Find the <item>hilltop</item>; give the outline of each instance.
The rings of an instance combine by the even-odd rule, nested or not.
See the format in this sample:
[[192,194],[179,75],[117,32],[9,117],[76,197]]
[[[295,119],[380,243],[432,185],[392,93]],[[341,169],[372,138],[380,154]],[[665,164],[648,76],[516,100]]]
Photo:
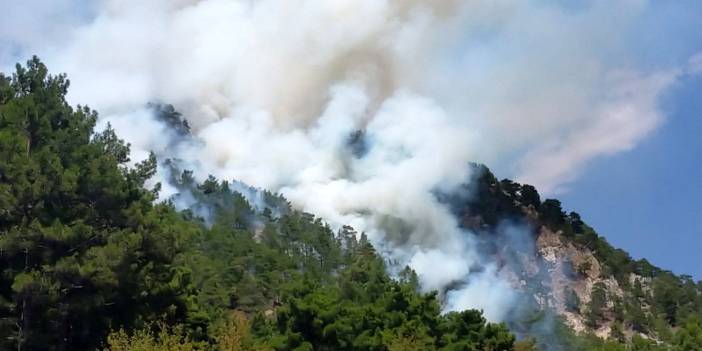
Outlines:
[[[65,75],[49,75],[46,67],[35,57],[10,76],[0,75],[0,213],[0,348],[23,350],[147,350],[181,350],[204,349],[235,350],[590,350],[596,348],[611,350],[693,350],[700,345],[702,306],[700,283],[631,258],[626,252],[612,247],[574,212],[566,214],[556,199],[541,200],[536,188],[506,180],[499,181],[485,166],[474,165],[463,189],[435,195],[450,206],[462,227],[476,237],[483,252],[494,257],[501,275],[523,294],[524,300],[505,323],[489,323],[478,310],[442,313],[446,291],[421,292],[418,275],[408,267],[397,274],[388,274],[389,263],[363,234],[348,226],[333,229],[318,216],[295,209],[283,196],[231,180],[208,179],[198,183],[190,170],[180,168],[177,160],[163,161],[172,176],[169,182],[178,192],[166,202],[156,201],[164,184],[150,184],[159,163],[155,155],[130,167],[130,149],[111,128],[96,131],[97,112],[85,106],[72,107],[64,100],[70,83]],[[188,134],[189,126],[173,108],[158,108],[180,134]]]

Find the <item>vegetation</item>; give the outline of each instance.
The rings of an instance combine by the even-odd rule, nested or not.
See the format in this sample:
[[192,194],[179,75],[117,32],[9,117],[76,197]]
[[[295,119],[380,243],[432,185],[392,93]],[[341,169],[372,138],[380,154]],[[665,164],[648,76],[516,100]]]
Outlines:
[[111,326],[135,327],[157,317],[170,321],[183,318],[187,312],[184,300],[180,298],[185,289],[182,269],[173,265],[186,240],[198,231],[197,226],[179,219],[179,215],[166,205],[153,205],[154,190],[144,190],[144,181],[155,173],[156,160],[152,157],[132,168],[126,168],[129,150],[110,129],[93,134],[97,114],[86,107],[70,108],[64,99],[69,83],[64,75],[50,76],[41,62],[34,57],[25,67],[18,66],[12,78],[0,76],[0,170],[0,322],[0,341],[7,348],[20,345],[19,349],[41,349],[51,344],[57,349],[89,349],[101,341]]
[[[687,333],[696,335],[702,313],[702,282],[694,282],[690,276],[679,276],[654,266],[644,259],[636,261],[624,251],[613,247],[591,227],[586,224],[577,212],[566,214],[557,199],[540,200],[540,196],[532,186],[519,184],[506,179],[499,181],[485,166],[473,165],[475,177],[466,187],[476,190],[479,195],[467,198],[454,195],[442,197],[444,201],[449,202],[457,216],[463,218],[463,225],[483,235],[492,235],[501,220],[529,222],[533,226],[546,228],[561,235],[566,241],[592,253],[599,264],[601,277],[613,277],[623,292],[623,296],[610,296],[605,286],[600,282],[593,287],[588,304],[583,307],[577,295],[570,289],[564,291],[566,311],[582,313],[590,330],[595,330],[606,324],[612,326],[611,340],[605,342],[595,337],[579,337],[562,331],[558,339],[567,341],[566,350],[624,350],[690,350],[683,340],[694,340]],[[593,266],[592,262],[586,261],[573,268],[576,274],[582,278],[589,274]],[[567,330],[563,324],[561,331]]]
[[[0,74],[0,303],[0,349],[29,350],[429,350],[537,350],[544,341],[526,337],[518,342],[506,325],[487,322],[479,311],[471,310],[442,314],[438,293],[419,293],[417,275],[406,268],[396,280],[387,275],[385,264],[363,233],[346,226],[336,233],[316,216],[293,210],[283,197],[234,182],[220,181],[211,177],[200,184],[174,160],[165,162],[183,198],[164,203],[155,203],[160,185],[148,190],[144,185],[157,172],[155,156],[130,167],[129,146],[120,140],[111,128],[95,132],[97,113],[87,107],[70,107],[65,100],[69,82],[64,75],[51,76],[36,56],[10,76]],[[462,223],[484,229],[497,226],[501,219],[535,214],[543,224],[595,252],[596,259],[627,289],[617,313],[607,313],[608,295],[597,291],[587,306],[571,295],[570,311],[586,311],[594,329],[606,318],[617,318],[621,326],[657,337],[658,343],[637,337],[606,341],[590,336],[577,336],[556,320],[557,338],[551,346],[569,350],[697,350],[702,341],[700,284],[654,267],[644,261],[633,261],[624,251],[613,249],[574,213],[566,216],[557,200],[542,201],[535,188],[506,180],[498,181],[484,166],[480,177],[471,183],[473,199],[438,194],[458,212],[466,205],[478,219],[465,217]],[[189,134],[189,125],[171,105],[150,105],[183,138]],[[193,201],[184,211],[177,211],[175,203],[187,197]],[[644,279],[629,282],[631,272]]]
[[605,285],[598,281],[592,289],[591,298],[587,311],[586,318],[586,322],[588,326],[593,329],[597,329],[599,326],[599,322],[604,319],[604,311],[606,307],[608,299],[606,290]]
[[[36,57],[10,77],[0,76],[0,197],[0,349],[33,350],[184,350],[207,349],[232,350],[394,350],[417,349],[470,350],[512,350],[516,339],[504,325],[488,323],[477,310],[442,315],[436,294],[417,293],[417,277],[408,269],[401,280],[389,279],[383,262],[365,237],[347,227],[337,234],[315,216],[292,210],[283,199],[265,192],[257,208],[243,196],[242,184],[223,182],[211,178],[198,185],[188,171],[178,172],[177,186],[198,200],[198,207],[179,213],[172,203],[154,204],[159,187],[144,189],[144,184],[157,170],[154,156],[129,168],[129,149],[110,128],[95,134],[96,112],[86,107],[71,108],[64,99],[70,82],[63,75],[51,76]],[[187,133],[187,125],[170,107],[154,106],[158,113]]]

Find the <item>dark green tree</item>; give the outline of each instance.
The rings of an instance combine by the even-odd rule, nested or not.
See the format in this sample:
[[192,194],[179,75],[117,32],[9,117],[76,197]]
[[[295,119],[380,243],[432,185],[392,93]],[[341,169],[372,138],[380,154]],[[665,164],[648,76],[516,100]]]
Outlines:
[[540,196],[536,188],[531,185],[527,184],[522,184],[520,192],[520,202],[525,206],[532,206],[538,210],[541,204]]
[[557,230],[562,229],[565,222],[565,215],[562,209],[560,201],[555,199],[546,199],[541,205],[539,211],[540,215],[540,219],[547,225],[553,229]]
[[86,107],[71,108],[65,99],[69,83],[64,75],[52,76],[36,56],[24,66],[18,65],[12,79],[0,74],[0,180],[0,299],[3,303],[0,314],[4,327],[0,329],[0,342],[6,347],[21,350],[50,349],[91,349],[99,344],[111,326],[134,325],[157,316],[165,315],[175,320],[186,312],[179,296],[188,279],[179,268],[170,265],[179,250],[177,243],[194,230],[169,208],[152,205],[154,192],[143,188],[145,182],[155,171],[155,159],[151,157],[130,170],[125,164],[129,159],[129,149],[110,128],[94,135],[97,114]]
[[603,283],[599,282],[593,286],[591,294],[591,300],[588,305],[586,317],[586,321],[587,325],[591,328],[597,328],[600,326],[600,322],[603,321],[604,317],[605,310],[607,306],[607,294],[606,287]]

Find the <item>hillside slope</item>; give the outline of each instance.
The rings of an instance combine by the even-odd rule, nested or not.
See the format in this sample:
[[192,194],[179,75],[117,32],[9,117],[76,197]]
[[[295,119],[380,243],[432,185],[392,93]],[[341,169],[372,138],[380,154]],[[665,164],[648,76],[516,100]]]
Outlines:
[[[10,76],[0,76],[0,349],[27,350],[435,350],[697,350],[702,343],[700,284],[628,257],[625,252],[612,248],[574,213],[564,214],[557,200],[542,200],[534,187],[498,180],[483,166],[472,165],[474,177],[453,193],[435,195],[450,205],[462,226],[479,240],[481,249],[499,263],[499,273],[526,297],[506,323],[490,323],[476,310],[442,313],[446,291],[421,292],[417,274],[407,267],[391,277],[388,262],[376,251],[366,236],[347,226],[334,230],[317,216],[294,209],[282,196],[235,182],[209,178],[200,183],[175,160],[161,160],[171,176],[169,183],[176,194],[163,204],[156,201],[163,184],[148,185],[159,163],[154,155],[130,168],[129,147],[109,128],[96,132],[97,113],[86,107],[72,108],[65,99],[69,83],[64,75],[52,76],[36,57]],[[155,105],[158,115],[186,138],[190,127],[172,107]]]
[[486,237],[493,235],[504,222],[521,223],[533,239],[516,246],[509,241],[494,249],[494,254],[503,262],[502,273],[511,278],[513,286],[531,294],[538,305],[555,311],[569,327],[578,332],[591,332],[601,337],[624,341],[640,337],[662,343],[671,342],[675,330],[690,320],[698,320],[702,314],[702,282],[696,282],[689,276],[678,276],[669,271],[654,266],[644,259],[634,260],[623,250],[614,248],[575,212],[565,213],[556,199],[541,200],[537,190],[528,185],[521,185],[506,179],[499,181],[486,167],[474,165],[477,176],[465,186],[476,194],[467,199],[450,198],[454,211],[461,219],[462,225]]
[[[396,280],[387,275],[385,264],[364,235],[345,227],[337,233],[316,216],[292,209],[282,197],[259,191],[257,200],[243,196],[250,193],[243,185],[211,178],[197,184],[189,171],[173,172],[179,195],[167,203],[155,203],[161,184],[145,185],[156,172],[157,161],[154,155],[130,168],[129,147],[109,128],[96,132],[97,113],[86,107],[73,108],[64,100],[70,83],[64,75],[50,76],[45,66],[35,57],[9,77],[0,74],[0,297],[0,350],[298,350],[334,350],[473,349],[512,350],[518,344],[504,324],[487,323],[479,311],[472,310],[443,314],[436,293],[418,293],[416,273],[406,269]],[[173,201],[189,202],[191,208],[177,212]]]

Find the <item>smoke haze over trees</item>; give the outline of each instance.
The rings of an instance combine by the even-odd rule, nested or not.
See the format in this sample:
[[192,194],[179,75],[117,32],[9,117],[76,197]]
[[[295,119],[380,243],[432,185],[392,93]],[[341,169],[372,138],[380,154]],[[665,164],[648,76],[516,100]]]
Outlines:
[[[164,203],[154,203],[162,184],[144,187],[156,171],[157,161],[154,155],[129,168],[129,149],[110,128],[96,132],[97,113],[86,107],[71,108],[64,99],[70,83],[64,75],[49,75],[45,66],[35,57],[9,77],[0,75],[0,151],[5,162],[0,166],[3,211],[0,224],[1,302],[2,346],[22,350],[107,348],[111,350],[231,348],[235,349],[496,350],[527,350],[539,347],[550,350],[624,349],[618,338],[640,351],[658,347],[637,335],[655,337],[661,349],[692,350],[702,337],[700,286],[686,277],[678,277],[612,248],[574,213],[564,214],[557,200],[540,201],[535,188],[506,180],[498,181],[485,166],[467,166],[477,176],[463,186],[472,191],[437,196],[437,201],[450,203],[453,215],[463,218],[461,226],[480,237],[497,235],[501,219],[530,219],[574,242],[593,248],[599,265],[625,288],[622,300],[613,299],[603,284],[598,282],[586,307],[575,298],[569,309],[582,311],[591,329],[612,322],[611,342],[591,336],[576,336],[559,320],[542,335],[533,328],[546,320],[538,304],[533,304],[532,315],[521,313],[507,324],[489,324],[478,310],[441,313],[451,302],[449,289],[420,294],[421,280],[409,266],[390,277],[386,271],[396,264],[379,256],[367,236],[346,225],[336,232],[321,219],[293,208],[283,197],[236,182],[219,181],[212,176],[200,183],[174,161],[168,161],[171,185],[179,194]],[[157,111],[176,131],[187,125],[171,107],[157,107]],[[502,242],[491,239],[480,246],[488,251],[516,245],[513,240]],[[175,201],[186,194],[190,198],[181,212],[176,210]],[[637,274],[643,279],[627,285],[629,274]],[[517,342],[509,327],[526,339]],[[631,339],[621,334],[625,330],[636,332]],[[580,267],[585,275],[592,267]],[[520,231],[514,235],[534,235]]]
[[[2,339],[8,347],[40,348],[47,343],[59,349],[109,347],[116,349],[172,342],[199,348],[236,343],[252,348],[296,349],[512,349],[516,337],[520,348],[586,349],[607,344],[596,336],[610,339],[613,349],[628,344],[688,345],[697,337],[700,283],[636,260],[610,245],[574,211],[566,215],[559,200],[548,198],[567,188],[585,166],[597,158],[632,149],[666,120],[660,100],[679,80],[701,73],[699,56],[655,66],[638,63],[631,38],[636,37],[653,5],[645,1],[604,2],[573,7],[517,1],[414,1],[180,0],[75,2],[7,3],[8,16],[0,24],[0,65],[7,67],[0,92],[0,168],[0,236]],[[16,56],[36,53],[64,75],[52,76],[36,57],[10,74]],[[483,163],[516,180],[499,180]]]

